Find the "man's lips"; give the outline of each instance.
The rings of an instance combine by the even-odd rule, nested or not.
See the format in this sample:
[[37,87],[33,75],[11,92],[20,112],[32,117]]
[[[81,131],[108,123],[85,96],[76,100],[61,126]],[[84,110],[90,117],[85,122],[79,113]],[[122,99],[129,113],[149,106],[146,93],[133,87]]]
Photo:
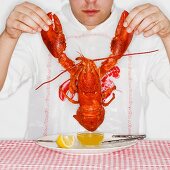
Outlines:
[[90,9],[86,9],[88,10],[82,10],[83,12],[90,16],[92,16],[99,12],[101,10]]

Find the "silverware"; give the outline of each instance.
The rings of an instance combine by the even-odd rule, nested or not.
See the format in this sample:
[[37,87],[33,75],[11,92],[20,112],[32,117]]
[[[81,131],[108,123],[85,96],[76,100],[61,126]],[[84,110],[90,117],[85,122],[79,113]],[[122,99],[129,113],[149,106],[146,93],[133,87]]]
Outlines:
[[[101,142],[104,143],[114,143],[123,142],[137,140],[141,140],[147,137],[145,136],[147,135],[112,135],[113,138],[116,138],[112,140],[108,140]],[[35,140],[35,142],[47,142],[54,143],[57,141],[55,140],[47,140],[37,139],[39,140]],[[117,137],[119,139],[116,139]]]
[[147,135],[112,135],[113,138],[119,138],[121,139],[116,139],[104,141],[101,143],[112,143],[113,144],[114,143],[123,142],[137,140],[141,140],[147,137],[145,136]]
[[43,140],[37,139],[39,140],[35,140],[35,142],[50,142],[53,143],[51,142],[56,142],[56,140]]
[[140,138],[138,139],[143,138],[141,139],[146,138],[146,135],[145,134],[141,135],[112,135],[112,137],[125,138]]

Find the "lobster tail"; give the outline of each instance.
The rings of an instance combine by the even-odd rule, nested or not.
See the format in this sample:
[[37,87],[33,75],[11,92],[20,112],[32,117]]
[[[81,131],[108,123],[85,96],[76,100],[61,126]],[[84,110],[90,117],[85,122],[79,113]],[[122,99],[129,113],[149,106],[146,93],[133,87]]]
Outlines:
[[102,107],[95,110],[85,110],[80,108],[77,110],[77,114],[73,116],[79,123],[82,126],[87,130],[92,132],[93,131],[94,131],[103,123],[105,115],[105,111],[103,107]]

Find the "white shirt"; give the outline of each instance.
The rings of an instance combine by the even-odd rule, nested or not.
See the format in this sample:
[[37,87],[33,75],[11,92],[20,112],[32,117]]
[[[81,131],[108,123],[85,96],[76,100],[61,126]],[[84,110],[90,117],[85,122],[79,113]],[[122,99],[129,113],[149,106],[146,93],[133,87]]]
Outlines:
[[[49,135],[59,133],[72,133],[86,130],[72,117],[75,115],[79,105],[74,105],[67,100],[63,101],[60,100],[58,94],[59,86],[69,78],[69,73],[65,73],[57,79],[49,84],[44,85],[37,91],[34,89],[42,83],[53,78],[65,69],[58,63],[57,59],[52,56],[44,44],[40,35],[40,34],[33,35],[23,34],[19,40],[11,60],[5,84],[0,94],[1,99],[15,93],[20,86],[28,80],[32,82],[32,89],[30,92],[30,96],[27,132],[25,136],[26,139],[33,139],[45,135]],[[144,129],[139,129],[144,122],[144,115],[146,111],[148,103],[148,96],[147,87],[149,83],[153,81],[160,90],[170,97],[170,68],[168,58],[161,40],[156,35],[149,38],[145,38],[141,35],[134,37],[126,53],[131,53],[147,51],[159,49],[159,52],[142,55],[128,56],[124,56],[118,61],[117,65],[120,69],[120,77],[113,80],[117,88],[114,92],[116,96],[114,100],[109,106],[105,107],[105,120],[97,130],[100,131],[121,134],[135,134],[144,133]],[[69,58],[75,61],[75,58],[82,54],[86,57],[92,59],[108,57],[110,53],[110,42],[114,36],[115,30],[121,14],[123,10],[113,7],[112,14],[107,20],[91,30],[87,30],[73,15],[69,5],[67,3],[57,15],[60,19],[66,39],[67,46],[66,53]],[[102,62],[96,62],[99,67]]]

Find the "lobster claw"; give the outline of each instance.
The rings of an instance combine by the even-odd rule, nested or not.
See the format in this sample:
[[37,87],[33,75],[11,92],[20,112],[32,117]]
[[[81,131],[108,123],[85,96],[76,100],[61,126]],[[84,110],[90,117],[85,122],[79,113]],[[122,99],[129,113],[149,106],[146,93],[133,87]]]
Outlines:
[[122,14],[116,30],[116,34],[114,38],[112,40],[111,45],[111,49],[113,56],[114,54],[114,59],[118,60],[119,59],[121,58],[124,53],[127,49],[133,37],[133,35],[134,31],[130,33],[127,32],[125,26],[124,28],[123,24],[126,18],[129,14],[127,11],[124,11]]
[[[63,102],[66,97],[67,92],[69,91],[70,79],[69,79],[66,81],[61,85],[60,84],[59,91],[59,97]],[[70,98],[72,99],[74,97],[74,93],[73,95],[72,93]]]
[[51,13],[51,12],[47,14],[49,17],[53,22],[54,23],[49,26],[49,30],[47,31],[42,30],[41,33],[41,34],[43,41],[52,55],[56,58],[59,58],[64,51],[65,51],[66,47],[66,42],[65,37],[63,33],[61,24],[58,17],[54,14]]

